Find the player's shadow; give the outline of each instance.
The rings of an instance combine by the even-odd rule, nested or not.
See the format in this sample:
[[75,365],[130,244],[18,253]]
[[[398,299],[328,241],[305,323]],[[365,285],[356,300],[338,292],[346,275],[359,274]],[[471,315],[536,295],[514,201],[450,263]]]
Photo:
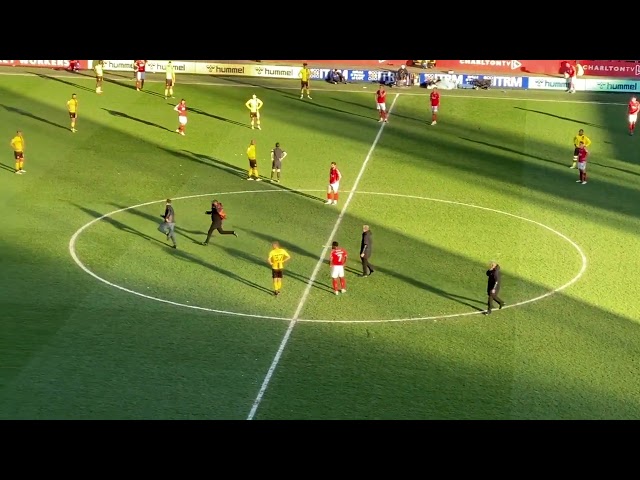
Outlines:
[[[239,77],[229,77],[225,79],[230,82],[249,87],[253,87],[264,90],[268,90],[276,92],[284,96],[292,98],[299,98],[299,93],[294,93],[274,87],[262,85],[258,85],[251,81],[245,81]],[[292,88],[289,90],[297,90]]]
[[486,146],[504,151],[513,154],[520,155],[534,159],[540,160],[549,163],[557,165],[565,166],[566,162],[564,163],[556,161],[536,155],[532,155],[524,152],[520,150],[516,150],[511,148],[500,145],[490,143],[478,140],[476,140],[464,137],[458,137],[463,140]]
[[[372,118],[378,115],[373,99],[371,105],[365,105],[361,103],[349,101],[342,98],[332,97],[331,99],[344,103],[360,107],[369,111],[372,112],[372,115],[366,118]],[[393,112],[392,112],[389,118],[396,117],[405,119],[424,124],[426,119],[421,120],[417,118],[407,116]],[[387,107],[391,104],[387,103]]]
[[374,265],[374,274],[367,278],[375,278],[375,275],[380,272],[421,289],[435,294],[441,297],[466,306],[478,311],[482,311],[486,309],[476,306],[486,304],[476,298],[471,298],[452,293],[446,291],[419,280],[402,274],[396,271],[382,267]]
[[369,120],[372,120],[372,115],[363,115],[345,110],[340,109],[333,107],[325,105],[312,101],[308,101],[300,102],[299,96],[294,98],[304,106],[310,108],[317,108],[324,109],[343,114],[365,118]]
[[70,130],[63,126],[53,122],[49,120],[38,116],[15,107],[5,106],[7,105],[0,104],[0,108],[1,107],[10,112],[18,114],[47,124],[56,127],[61,128],[65,130]]
[[[148,213],[141,211],[137,209],[128,209],[127,212],[135,215],[139,217],[151,221],[149,222],[155,223],[157,227],[163,221],[159,213],[157,217]],[[186,230],[178,226],[175,227],[175,232],[181,236],[186,238],[196,243],[203,243],[190,236],[186,233],[202,233],[200,232],[194,232]],[[109,204],[119,209],[123,209],[127,207],[114,203]]]
[[254,282],[244,278],[229,270],[227,270],[216,265],[208,263],[193,255],[179,249],[170,249],[167,253],[172,255],[182,260],[187,261],[202,266],[222,275],[227,278],[230,278],[243,284],[266,293],[273,294],[272,290]]
[[[265,265],[265,269],[270,269],[266,262],[266,258],[261,258],[238,249],[230,247],[219,246],[223,249],[235,257],[241,258],[251,264],[261,264]],[[310,282],[310,278],[297,273],[291,270],[287,269],[285,271],[285,276],[295,279],[306,285]],[[325,285],[315,280],[312,283],[312,287],[331,293],[334,291]],[[292,253],[295,251],[288,246],[287,247]]]
[[113,110],[101,108],[106,111],[110,114],[117,117],[129,119],[145,125],[154,127],[166,131],[173,132],[173,131],[165,127],[152,122],[134,117],[125,113]]
[[235,176],[243,179],[247,179],[247,170],[241,168],[237,166],[211,156],[183,150],[179,152],[159,147],[164,150],[173,154],[201,164],[215,167]]
[[10,172],[13,173],[15,172],[15,169],[2,163],[0,163],[0,168],[1,168]]
[[94,89],[68,81],[58,77],[54,77],[42,74],[36,74],[38,77],[54,81],[68,85],[80,90],[83,90],[95,93],[95,89]]
[[221,121],[239,126],[247,128],[251,128],[250,124],[246,123],[243,123],[223,117],[209,113],[194,107],[189,106],[188,108],[189,112],[193,112],[194,113],[212,118]]
[[[261,232],[255,231],[248,228],[240,228],[236,227],[236,230],[247,233],[252,236],[260,240],[265,242],[265,244],[270,244],[275,240],[272,236],[265,234]],[[307,251],[295,245],[291,245],[287,244],[285,248],[293,254],[306,257],[317,260],[321,252],[318,252],[314,254]]]
[[640,173],[633,172],[633,171],[617,167],[609,166],[605,165],[595,162],[589,161],[588,163],[591,165],[595,165],[603,168],[610,169],[637,176],[640,176]]
[[[146,234],[129,226],[110,217],[105,217],[100,220],[124,232],[132,234],[149,241],[155,242],[160,244],[164,246],[171,246],[159,239]],[[79,209],[95,218],[103,217],[104,214],[95,211],[71,202],[71,204]],[[161,222],[157,222],[158,224]]]
[[517,107],[517,106],[513,108],[523,111],[535,113],[542,115],[568,121],[577,124],[590,126],[598,128],[606,128],[601,125],[588,122],[583,122],[575,119],[554,114],[546,112],[525,108]]

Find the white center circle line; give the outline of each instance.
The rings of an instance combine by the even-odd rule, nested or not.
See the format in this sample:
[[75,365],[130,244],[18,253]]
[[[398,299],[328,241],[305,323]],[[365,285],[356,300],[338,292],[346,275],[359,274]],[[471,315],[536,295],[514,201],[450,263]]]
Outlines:
[[[216,309],[181,303],[141,293],[114,283],[101,277],[87,267],[80,259],[76,251],[77,240],[83,232],[96,223],[119,213],[154,204],[167,201],[163,199],[143,203],[115,210],[105,214],[90,221],[78,229],[72,236],[69,242],[69,252],[73,260],[82,270],[101,282],[109,286],[140,297],[179,307],[231,316],[271,320],[291,321],[292,317],[282,317],[236,312]],[[578,253],[581,259],[581,267],[578,273],[566,283],[537,297],[504,306],[503,310],[528,304],[541,300],[562,291],[579,281],[586,271],[588,264],[586,255],[577,243],[562,233],[540,222],[514,214],[496,209],[462,202],[405,194],[360,191],[355,194],[385,196],[429,201],[477,209],[503,215],[534,224],[543,228],[558,236],[570,244]],[[298,322],[315,323],[394,323],[427,320],[434,320],[455,318],[481,314],[482,310],[469,312],[432,316],[391,319],[342,320],[312,319],[297,319]],[[270,193],[286,193],[325,192],[317,189],[293,190],[272,189],[274,190],[249,190],[200,194],[176,197],[175,201],[211,196]]]

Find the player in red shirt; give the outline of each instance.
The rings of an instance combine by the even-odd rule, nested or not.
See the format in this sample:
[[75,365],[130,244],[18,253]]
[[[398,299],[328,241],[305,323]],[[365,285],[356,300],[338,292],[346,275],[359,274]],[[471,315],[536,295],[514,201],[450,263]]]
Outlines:
[[327,193],[327,200],[324,204],[330,204],[337,205],[338,196],[339,192],[339,183],[341,179],[341,174],[337,167],[336,162],[331,162],[330,172],[329,177],[329,183]]
[[346,283],[344,269],[347,259],[347,251],[340,247],[337,241],[332,241],[332,248],[330,258],[330,267],[333,289],[336,296],[340,293],[346,293]]
[[183,98],[179,103],[179,104],[174,107],[174,111],[178,112],[179,128],[175,131],[184,137],[185,133],[185,129],[187,122],[187,110],[186,103]]
[[583,142],[580,142],[578,150],[578,161],[577,166],[579,173],[579,180],[576,181],[576,183],[587,184],[587,175],[586,171],[587,159],[589,153]]
[[577,71],[576,67],[568,62],[565,63],[565,77],[567,80],[567,93],[575,93],[576,89],[575,81],[576,79]]
[[431,125],[436,125],[437,121],[437,116],[440,103],[440,95],[437,89],[437,87],[433,87],[433,89],[430,95],[430,100],[432,115],[432,120]]
[[134,60],[134,67],[136,74],[136,90],[139,91],[144,87],[145,74],[146,68],[147,60]]
[[635,96],[630,99],[628,106],[628,111],[629,133],[630,135],[634,135],[635,128],[637,120],[639,109],[640,111],[640,103]]
[[383,84],[379,88],[376,92],[376,101],[377,109],[379,114],[379,118],[378,122],[388,122],[387,116],[386,105],[386,91]]

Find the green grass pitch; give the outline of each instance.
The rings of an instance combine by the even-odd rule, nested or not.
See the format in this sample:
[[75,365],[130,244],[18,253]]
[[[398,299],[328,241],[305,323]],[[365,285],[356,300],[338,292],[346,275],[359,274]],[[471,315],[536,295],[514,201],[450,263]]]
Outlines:
[[[439,125],[431,126],[425,90],[389,90],[390,121],[384,128],[377,122],[372,85],[311,84],[313,100],[300,100],[296,81],[179,76],[175,100],[164,100],[162,78],[151,75],[143,92],[135,92],[131,75],[109,75],[102,95],[96,95],[91,76],[10,69],[0,72],[0,127],[6,140],[0,173],[0,197],[5,228],[0,236],[1,315],[0,326],[0,419],[640,419],[640,303],[638,297],[640,262],[640,148],[626,130],[626,95],[519,91],[443,91]],[[246,182],[246,147],[256,138],[260,175],[269,177],[269,151],[277,141],[287,152],[280,184]],[[333,296],[327,264],[320,261],[332,231],[349,253],[346,295]],[[484,317],[487,263],[494,258],[503,266],[505,309]],[[572,138],[581,127],[593,141],[588,185],[576,184],[577,170],[571,170]],[[291,252],[281,296],[274,298],[266,257],[273,239]],[[210,222],[205,213],[214,197],[222,201],[229,216],[224,226],[238,230],[239,238],[214,236],[208,248],[201,245]],[[369,224],[374,235],[373,276],[359,279],[358,249],[362,224]],[[173,251],[157,228],[166,197],[174,198],[179,249]],[[324,205],[329,162],[336,161],[343,174],[339,206]],[[18,128],[26,136],[25,175],[15,175],[9,140]],[[264,102],[261,131],[248,129],[248,113],[243,104],[255,92]],[[186,137],[179,136],[173,104],[184,97],[190,110]],[[78,133],[70,133],[65,104],[73,92],[79,97]]]

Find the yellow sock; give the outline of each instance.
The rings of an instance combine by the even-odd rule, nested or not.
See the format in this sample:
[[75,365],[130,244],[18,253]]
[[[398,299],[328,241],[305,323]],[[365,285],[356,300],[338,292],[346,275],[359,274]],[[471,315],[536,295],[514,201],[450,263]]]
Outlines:
[[169,88],[169,92],[170,96],[173,96],[173,88],[171,88],[173,87]]
[[257,167],[256,169],[255,167],[253,170],[254,173],[253,173],[256,178],[260,177],[259,176]]
[[281,288],[281,281],[280,279],[276,279],[276,284],[275,289],[279,291]]
[[166,98],[168,95],[168,90],[169,89],[165,88],[165,93],[164,94]]
[[20,162],[17,162],[16,160],[15,165],[15,169],[16,171],[20,170]]
[[19,170],[22,170],[24,165],[24,161],[20,161],[18,162],[19,166]]
[[253,176],[253,168],[249,168],[248,171],[248,176],[251,177]]
[[277,291],[278,289],[278,281],[277,279],[273,279],[273,287],[274,291]]

